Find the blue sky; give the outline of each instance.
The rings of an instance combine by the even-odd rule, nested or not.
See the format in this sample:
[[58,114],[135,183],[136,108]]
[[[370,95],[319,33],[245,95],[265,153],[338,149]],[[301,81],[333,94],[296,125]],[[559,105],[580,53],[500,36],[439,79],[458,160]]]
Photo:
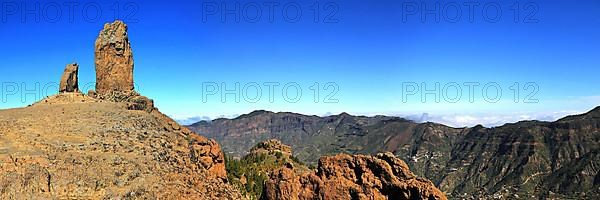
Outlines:
[[[1,109],[25,106],[54,93],[65,65],[72,62],[80,63],[80,88],[93,89],[94,73],[94,41],[104,23],[122,18],[128,25],[135,61],[135,79],[137,90],[155,101],[160,110],[177,119],[230,117],[260,109],[322,115],[344,112],[367,115],[382,114],[404,116],[420,120],[441,122],[457,126],[481,124],[492,125],[527,119],[553,120],[563,115],[586,111],[600,104],[599,72],[600,60],[600,2],[593,0],[563,1],[389,1],[385,0],[363,1],[260,1],[45,1],[30,2],[20,1],[0,1],[0,75],[3,79]],[[436,102],[434,94],[426,94],[422,101],[423,86],[434,91],[441,100]],[[223,94],[224,86],[237,92],[238,102],[233,94]],[[477,83],[473,91],[473,99],[469,100],[469,84]],[[503,93],[496,98],[498,86]],[[302,91],[301,96],[296,96],[298,88]],[[268,93],[274,83],[273,94]]]

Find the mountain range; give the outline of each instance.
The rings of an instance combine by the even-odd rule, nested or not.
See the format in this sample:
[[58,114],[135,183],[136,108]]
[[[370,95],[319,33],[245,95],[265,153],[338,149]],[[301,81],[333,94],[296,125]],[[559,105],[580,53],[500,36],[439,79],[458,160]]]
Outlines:
[[264,140],[273,138],[291,146],[294,152],[294,156],[309,164],[315,165],[319,157],[341,153],[373,155],[380,152],[390,151],[406,162],[415,174],[430,179],[435,185],[452,198],[507,198],[600,198],[600,106],[584,114],[568,116],[553,122],[531,121],[523,121],[490,128],[479,126],[460,128],[455,128],[435,123],[418,123],[398,117],[378,116],[370,117],[350,115],[346,113],[326,117],[312,116],[285,112],[277,113],[260,110],[231,119],[219,119],[192,124],[188,127],[197,133],[213,138],[221,144],[225,153],[237,157],[247,154],[254,144]]

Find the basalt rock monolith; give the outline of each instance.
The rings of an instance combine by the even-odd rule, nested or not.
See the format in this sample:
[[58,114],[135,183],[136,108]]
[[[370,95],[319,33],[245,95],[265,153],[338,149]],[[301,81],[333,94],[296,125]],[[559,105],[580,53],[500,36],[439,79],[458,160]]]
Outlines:
[[59,89],[59,93],[72,92],[77,92],[79,91],[78,86],[78,66],[77,62],[72,64],[68,64],[65,69],[60,82]]
[[134,64],[132,51],[127,32],[127,25],[121,21],[118,20],[112,23],[106,23],[104,26],[95,42],[95,55],[96,77],[96,92],[99,94],[105,94],[111,92],[129,92],[134,90],[133,74]]

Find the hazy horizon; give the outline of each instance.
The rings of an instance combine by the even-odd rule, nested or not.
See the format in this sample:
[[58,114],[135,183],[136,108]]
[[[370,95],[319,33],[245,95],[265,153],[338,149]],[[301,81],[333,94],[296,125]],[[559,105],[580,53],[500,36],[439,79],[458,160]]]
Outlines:
[[[485,127],[494,127],[503,125],[507,123],[514,123],[522,121],[534,120],[548,122],[552,122],[568,116],[587,113],[594,108],[590,108],[589,110],[580,112],[574,111],[570,111],[547,113],[533,113],[538,115],[532,115],[532,113],[516,113],[516,115],[508,115],[500,116],[488,115],[481,113],[468,115],[464,114],[460,114],[438,115],[429,113],[413,114],[395,114],[373,113],[368,114],[362,113],[355,113],[341,112],[356,116],[363,116],[370,117],[379,116],[398,117],[410,120],[419,123],[432,122],[441,124],[456,128],[471,127],[478,125],[482,125]],[[276,113],[293,113],[303,115],[325,117],[339,115],[342,113],[335,113],[311,114],[283,111],[255,110],[247,113],[215,116],[216,117],[202,116],[182,117],[172,116],[177,122],[183,125],[191,125],[191,124],[203,121],[209,121],[220,119],[235,119],[243,115],[258,111],[264,111]]]

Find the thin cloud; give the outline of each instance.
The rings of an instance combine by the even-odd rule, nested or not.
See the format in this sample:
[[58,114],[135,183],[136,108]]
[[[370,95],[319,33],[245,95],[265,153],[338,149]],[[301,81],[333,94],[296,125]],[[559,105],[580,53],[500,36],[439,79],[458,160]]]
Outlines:
[[559,111],[557,112],[522,112],[502,114],[487,113],[465,114],[458,114],[436,115],[428,113],[424,113],[420,115],[412,115],[400,116],[414,121],[419,123],[428,122],[433,122],[443,124],[454,127],[472,127],[480,124],[487,127],[501,126],[507,123],[513,123],[527,120],[550,121],[554,121],[568,115],[578,114],[582,112],[574,111]]

